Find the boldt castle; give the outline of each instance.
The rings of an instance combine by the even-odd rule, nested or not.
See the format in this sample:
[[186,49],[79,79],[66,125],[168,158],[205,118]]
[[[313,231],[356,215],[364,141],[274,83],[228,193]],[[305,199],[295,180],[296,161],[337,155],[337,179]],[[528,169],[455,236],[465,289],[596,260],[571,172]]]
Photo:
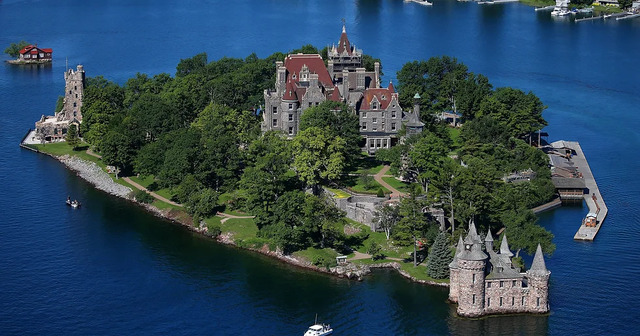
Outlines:
[[[305,110],[326,101],[344,102],[359,116],[360,133],[366,141],[364,150],[371,154],[381,148],[389,148],[397,143],[399,130],[404,126],[409,135],[421,132],[425,125],[420,121],[419,108],[416,102],[413,111],[403,111],[398,99],[398,94],[391,83],[385,88],[380,87],[380,64],[375,62],[373,71],[368,71],[363,65],[363,51],[351,45],[344,26],[338,43],[328,48],[326,64],[319,54],[289,54],[283,62],[276,62],[277,75],[274,89],[264,90],[265,108],[263,115],[262,131],[281,131],[291,138],[299,132],[300,118]],[[416,101],[420,98],[417,94]]]
[[476,317],[493,314],[524,313],[549,313],[548,292],[548,281],[551,273],[547,270],[540,245],[538,246],[530,269],[523,273],[513,265],[511,259],[513,255],[509,248],[505,234],[500,245],[499,253],[494,251],[493,240],[490,230],[484,240],[486,250],[482,248],[483,242],[476,230],[475,224],[471,223],[469,227],[469,232],[465,239],[459,239],[454,258],[450,265],[450,277],[449,300],[458,304],[457,313],[462,316],[469,317]]

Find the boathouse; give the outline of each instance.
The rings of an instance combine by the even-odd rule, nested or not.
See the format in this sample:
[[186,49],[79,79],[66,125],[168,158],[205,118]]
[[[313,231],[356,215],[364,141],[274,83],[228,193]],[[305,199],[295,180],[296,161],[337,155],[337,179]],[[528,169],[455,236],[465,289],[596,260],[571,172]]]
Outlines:
[[27,63],[35,62],[33,63],[42,62],[50,62],[52,59],[52,48],[38,48],[37,45],[28,45],[19,51],[19,57],[18,61],[29,62]]

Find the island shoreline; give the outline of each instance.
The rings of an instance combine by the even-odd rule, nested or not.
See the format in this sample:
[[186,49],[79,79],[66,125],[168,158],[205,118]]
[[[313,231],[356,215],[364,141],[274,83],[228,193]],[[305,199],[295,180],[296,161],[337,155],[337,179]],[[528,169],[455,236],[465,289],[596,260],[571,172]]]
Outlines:
[[[73,172],[80,178],[91,184],[95,188],[109,195],[121,198],[136,204],[155,216],[179,225],[193,232],[210,239],[214,242],[244,250],[255,252],[281,261],[287,264],[300,268],[350,280],[362,281],[364,276],[372,274],[372,269],[394,269],[402,276],[412,282],[427,285],[442,287],[449,287],[449,283],[417,279],[401,269],[400,264],[395,261],[368,265],[364,264],[350,264],[346,266],[339,265],[328,269],[316,266],[306,261],[301,260],[292,256],[286,255],[279,251],[271,251],[266,245],[261,248],[241,247],[228,235],[222,234],[216,237],[209,235],[206,228],[196,228],[190,223],[183,221],[178,217],[172,215],[170,210],[162,210],[152,205],[139,202],[127,195],[112,192],[114,186],[125,187],[115,182],[103,169],[99,170],[111,181],[103,183],[111,184],[111,188],[105,185],[99,184],[96,179],[89,178],[92,172],[84,169],[92,165],[97,165],[93,162],[77,157],[71,160],[69,155],[58,156],[36,149],[20,143],[20,147],[40,154],[44,154],[63,164],[69,170]],[[73,165],[71,161],[82,161],[84,165]]]

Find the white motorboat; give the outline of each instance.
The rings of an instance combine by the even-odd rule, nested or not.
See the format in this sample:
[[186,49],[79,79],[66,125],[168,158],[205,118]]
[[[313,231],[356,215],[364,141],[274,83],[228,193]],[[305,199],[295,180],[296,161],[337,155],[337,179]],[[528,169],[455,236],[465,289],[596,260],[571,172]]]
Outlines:
[[315,324],[311,326],[310,326],[308,330],[304,333],[304,336],[320,336],[331,335],[333,331],[333,329],[327,324]]
[[568,0],[556,0],[556,3],[555,7],[551,13],[551,16],[566,16],[571,14],[571,13],[568,8],[569,2]]

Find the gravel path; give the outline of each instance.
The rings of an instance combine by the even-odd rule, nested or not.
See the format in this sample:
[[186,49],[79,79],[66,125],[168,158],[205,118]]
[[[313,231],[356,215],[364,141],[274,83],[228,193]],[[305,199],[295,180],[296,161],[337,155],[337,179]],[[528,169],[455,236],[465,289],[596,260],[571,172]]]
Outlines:
[[58,158],[59,160],[69,168],[77,173],[82,178],[94,185],[98,189],[102,190],[110,194],[126,198],[132,190],[127,187],[114,182],[112,178],[96,164],[93,162],[83,160],[75,156],[70,156],[66,155]]

